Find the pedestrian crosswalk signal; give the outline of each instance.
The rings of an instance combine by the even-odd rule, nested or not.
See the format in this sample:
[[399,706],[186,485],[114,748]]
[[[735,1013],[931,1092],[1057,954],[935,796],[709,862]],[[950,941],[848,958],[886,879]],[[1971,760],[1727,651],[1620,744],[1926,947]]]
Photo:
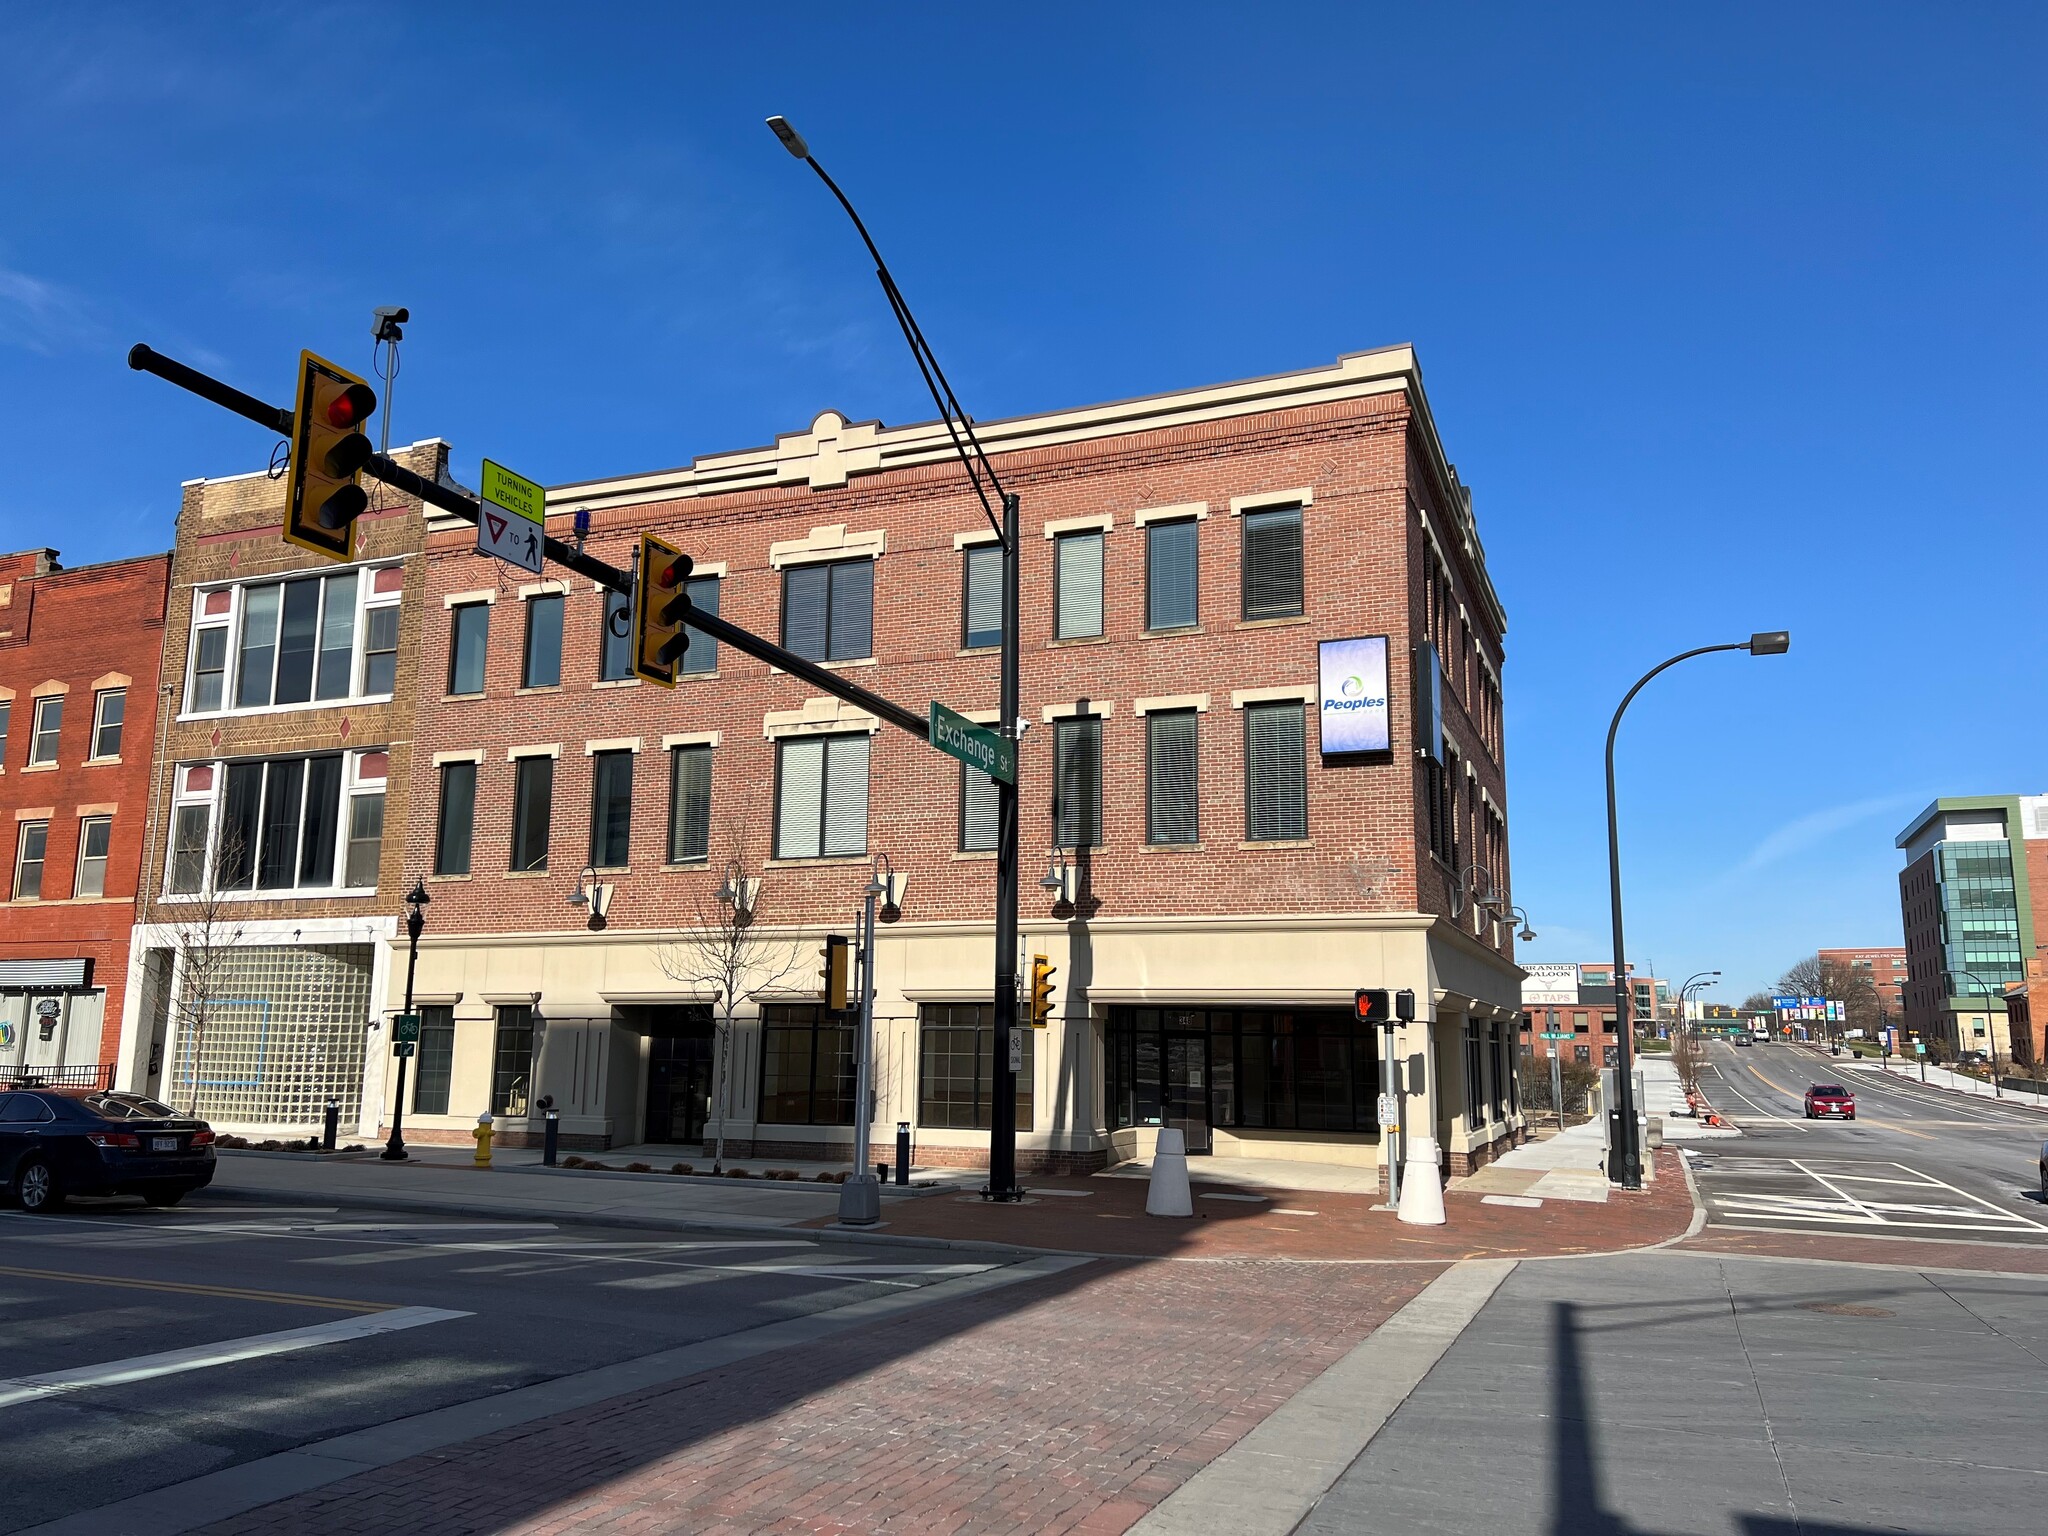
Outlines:
[[377,410],[377,396],[365,381],[306,350],[301,356],[289,459],[283,535],[288,542],[343,562],[355,558],[355,520],[367,509],[368,499],[357,478],[375,450],[360,426]]
[[686,626],[692,612],[687,586],[694,560],[659,538],[646,533],[641,534],[638,567],[633,596],[631,670],[638,678],[666,687],[673,687],[689,641]]
[[1052,978],[1057,968],[1051,965],[1045,955],[1033,955],[1032,960],[1029,1017],[1033,1028],[1047,1028],[1052,1008]]
[[1355,994],[1355,1020],[1361,1024],[1383,1026],[1393,1023],[1393,1015],[1390,992],[1383,989],[1360,989]]
[[848,1011],[850,991],[850,941],[840,934],[827,937],[821,952],[824,1005],[827,1012],[842,1013]]

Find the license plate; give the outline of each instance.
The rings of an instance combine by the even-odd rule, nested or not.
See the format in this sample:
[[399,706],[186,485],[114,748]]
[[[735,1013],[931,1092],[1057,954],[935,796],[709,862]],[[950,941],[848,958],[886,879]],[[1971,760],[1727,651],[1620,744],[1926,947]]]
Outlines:
[[159,1136],[151,1138],[151,1150],[155,1152],[175,1152],[178,1148],[177,1138],[173,1136]]

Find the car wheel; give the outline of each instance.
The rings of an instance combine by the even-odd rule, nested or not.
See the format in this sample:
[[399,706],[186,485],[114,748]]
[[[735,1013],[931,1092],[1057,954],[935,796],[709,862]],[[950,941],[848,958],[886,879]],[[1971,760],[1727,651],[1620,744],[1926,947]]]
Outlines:
[[182,1187],[169,1189],[155,1189],[144,1191],[143,1197],[148,1205],[155,1207],[171,1207],[176,1205],[190,1192]]
[[22,1209],[31,1214],[47,1213],[60,1208],[64,1202],[64,1195],[49,1164],[40,1157],[32,1156],[21,1164],[17,1172],[15,1187],[15,1198]]

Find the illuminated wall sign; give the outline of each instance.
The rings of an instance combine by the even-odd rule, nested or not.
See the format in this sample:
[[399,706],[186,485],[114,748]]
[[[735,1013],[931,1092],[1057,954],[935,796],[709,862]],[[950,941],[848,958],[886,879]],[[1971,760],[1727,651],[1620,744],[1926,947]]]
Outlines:
[[1321,752],[1326,755],[1387,751],[1390,747],[1386,636],[1321,641],[1319,647]]

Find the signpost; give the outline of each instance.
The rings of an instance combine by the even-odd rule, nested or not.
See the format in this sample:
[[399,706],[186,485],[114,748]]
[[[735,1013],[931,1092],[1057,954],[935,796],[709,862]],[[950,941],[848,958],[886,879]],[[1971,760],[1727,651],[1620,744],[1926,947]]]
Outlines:
[[[1561,1133],[1564,1127],[1564,1108],[1562,1099],[1561,1050],[1553,1049],[1549,1052],[1551,1071],[1551,1083],[1553,1094],[1553,1106],[1558,1118],[1558,1125]],[[1540,1032],[1540,1038],[1555,1042],[1570,1040],[1574,1037],[1573,1032],[1548,1030]]]
[[420,1015],[416,1013],[398,1013],[393,1018],[393,1040],[402,1043],[417,1043],[420,1037]]
[[543,570],[545,488],[487,459],[482,464],[481,507],[477,525],[477,552],[501,558],[539,576]]
[[992,779],[1008,784],[1015,784],[1015,744],[933,700],[929,714],[929,741],[933,747],[982,772]]

